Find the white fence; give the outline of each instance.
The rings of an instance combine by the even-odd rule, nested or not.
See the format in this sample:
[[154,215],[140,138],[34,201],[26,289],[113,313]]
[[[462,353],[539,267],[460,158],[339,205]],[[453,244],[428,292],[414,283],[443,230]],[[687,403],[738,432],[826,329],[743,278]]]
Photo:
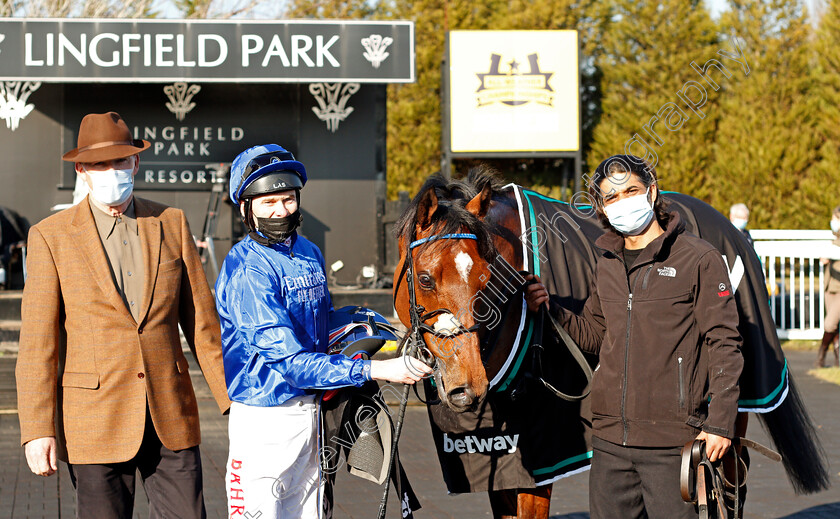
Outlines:
[[831,244],[835,236],[828,230],[752,230],[751,234],[755,242],[755,249],[763,265],[771,310],[779,337],[783,339],[798,339],[817,340],[822,337],[824,313],[824,296],[825,270],[820,261],[821,258],[840,259],[840,248]]

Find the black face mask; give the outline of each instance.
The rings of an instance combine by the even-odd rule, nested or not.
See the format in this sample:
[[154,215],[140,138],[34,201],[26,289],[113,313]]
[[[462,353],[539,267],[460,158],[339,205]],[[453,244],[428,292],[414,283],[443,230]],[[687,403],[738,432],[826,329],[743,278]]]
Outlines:
[[280,218],[264,218],[254,217],[258,225],[259,233],[252,231],[249,235],[257,242],[264,245],[273,245],[287,239],[302,222],[302,216],[298,210],[288,216]]

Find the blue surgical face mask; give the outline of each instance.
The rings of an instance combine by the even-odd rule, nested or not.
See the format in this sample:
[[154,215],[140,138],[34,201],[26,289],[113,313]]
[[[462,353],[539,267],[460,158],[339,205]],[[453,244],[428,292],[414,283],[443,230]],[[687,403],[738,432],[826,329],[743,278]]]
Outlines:
[[830,227],[833,233],[838,234],[839,231],[840,233],[840,220],[834,219],[833,218],[830,222]]
[[748,219],[736,218],[731,218],[731,223],[738,229],[743,231],[746,227],[748,223]]
[[604,207],[605,213],[611,225],[622,234],[633,236],[641,234],[643,232],[654,217],[654,211],[648,199],[649,188],[642,194],[625,198]]
[[112,169],[100,171],[89,171],[85,170],[91,182],[91,196],[97,201],[107,206],[118,206],[126,202],[129,198],[133,190],[133,168],[121,170],[117,169]]

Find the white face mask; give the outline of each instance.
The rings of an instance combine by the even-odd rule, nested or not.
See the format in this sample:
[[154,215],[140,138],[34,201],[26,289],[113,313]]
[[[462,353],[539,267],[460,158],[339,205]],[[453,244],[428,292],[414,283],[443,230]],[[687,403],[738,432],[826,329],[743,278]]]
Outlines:
[[634,236],[642,233],[654,217],[654,212],[648,200],[649,187],[643,194],[625,198],[604,207],[605,213],[611,225],[622,234]]
[[126,202],[129,198],[133,190],[133,168],[123,170],[113,169],[92,172],[85,169],[91,184],[91,195],[94,199],[103,204],[109,206],[118,206]]
[[830,227],[833,233],[837,234],[840,230],[840,220],[834,219],[833,218],[830,222]]
[[731,222],[734,226],[740,230],[744,230],[746,227],[748,223],[748,219],[737,218],[733,218],[732,217]]

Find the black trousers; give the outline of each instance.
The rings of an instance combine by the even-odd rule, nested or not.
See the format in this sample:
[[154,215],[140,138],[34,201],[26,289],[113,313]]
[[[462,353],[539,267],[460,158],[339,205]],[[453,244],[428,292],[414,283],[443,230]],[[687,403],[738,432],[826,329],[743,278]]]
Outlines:
[[131,519],[134,505],[135,477],[138,470],[150,504],[150,519],[206,519],[206,511],[203,497],[201,460],[198,446],[176,452],[166,448],[160,441],[147,412],[144,438],[137,454],[129,461],[110,464],[69,464],[70,479],[76,491],[77,503],[77,519]]
[[681,447],[667,448],[641,448],[625,447],[592,437],[593,455],[590,472],[590,519],[626,519],[639,518],[662,519],[696,519],[699,515],[693,504],[684,502],[681,497],[679,478],[681,459]]

